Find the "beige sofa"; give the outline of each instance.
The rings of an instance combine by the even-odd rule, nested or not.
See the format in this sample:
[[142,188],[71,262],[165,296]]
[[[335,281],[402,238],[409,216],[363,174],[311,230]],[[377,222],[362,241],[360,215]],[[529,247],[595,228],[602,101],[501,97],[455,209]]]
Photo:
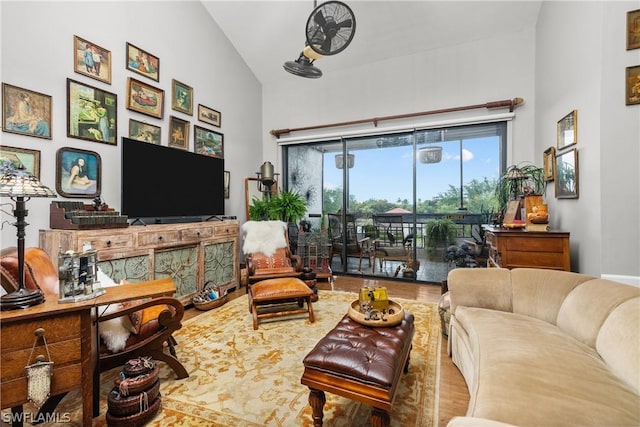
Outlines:
[[470,400],[466,416],[452,419],[448,426],[509,425],[535,426],[640,426],[640,288],[576,273],[537,269],[478,269],[462,268],[450,271],[448,278],[451,306],[451,319],[448,344],[450,356],[465,378],[470,394]]

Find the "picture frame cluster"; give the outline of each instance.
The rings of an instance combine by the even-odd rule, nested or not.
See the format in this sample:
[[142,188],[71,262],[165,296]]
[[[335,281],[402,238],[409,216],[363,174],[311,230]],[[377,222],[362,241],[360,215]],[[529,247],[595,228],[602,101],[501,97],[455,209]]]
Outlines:
[[[128,119],[128,138],[189,151],[191,134],[193,137],[193,153],[224,159],[224,134],[208,127],[222,128],[222,116],[220,111],[195,101],[196,91],[194,87],[175,78],[171,79],[171,100],[165,101],[165,89],[157,86],[160,82],[161,59],[156,55],[128,41],[125,43],[124,68],[136,76],[127,76],[124,91],[125,108],[133,114]],[[77,78],[66,78],[66,137],[116,146],[118,139],[118,93],[100,85],[112,85],[113,58],[111,50],[79,35],[73,35],[73,72],[84,78],[96,80],[97,86]],[[24,136],[51,140],[53,127],[52,96],[33,90],[2,82],[2,131]],[[100,192],[102,167],[100,155],[94,151],[63,147],[57,151],[56,166],[56,187],[60,196],[65,197],[92,198],[99,197]],[[40,173],[40,151],[2,145],[0,151],[3,161],[9,162],[16,167],[23,167],[39,179]],[[89,182],[82,184],[70,177],[78,159],[87,166],[83,173]],[[164,111],[167,101],[171,106],[171,113],[167,124],[167,136],[163,132]],[[228,198],[229,172],[225,171],[225,197]],[[191,119],[197,104],[192,132]]]

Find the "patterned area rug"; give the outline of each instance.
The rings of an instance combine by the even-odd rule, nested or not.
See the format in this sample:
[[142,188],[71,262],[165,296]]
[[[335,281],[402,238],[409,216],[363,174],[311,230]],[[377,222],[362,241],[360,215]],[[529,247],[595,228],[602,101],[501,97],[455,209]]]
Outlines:
[[[184,322],[182,329],[175,334],[178,355],[191,377],[177,381],[173,372],[162,362],[160,372],[162,408],[148,426],[227,426],[240,427],[277,426],[281,427],[312,426],[311,410],[308,404],[308,388],[299,383],[303,370],[302,359],[327,332],[332,329],[346,312],[350,302],[358,298],[355,293],[320,291],[318,302],[314,303],[315,323],[310,323],[306,315],[288,319],[279,318],[262,320],[258,330],[253,330],[246,296],[238,298],[219,308],[211,310]],[[415,316],[416,325],[410,361],[409,373],[403,376],[391,415],[391,426],[437,426],[440,344],[440,324],[436,305],[396,299]],[[326,392],[324,420],[326,426],[339,427],[368,426],[371,407]],[[59,413],[71,413],[72,423],[63,425],[81,425],[81,406],[78,392],[71,392],[58,406]],[[106,397],[119,370],[115,369],[101,375],[101,416],[94,419],[94,426],[105,426]]]

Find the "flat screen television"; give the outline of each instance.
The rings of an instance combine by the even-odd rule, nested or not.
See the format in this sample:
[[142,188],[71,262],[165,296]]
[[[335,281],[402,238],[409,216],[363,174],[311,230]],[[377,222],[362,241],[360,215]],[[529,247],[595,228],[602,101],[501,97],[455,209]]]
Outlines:
[[172,222],[171,217],[177,222],[207,219],[203,217],[224,215],[224,160],[179,149],[135,140],[123,137],[121,148],[121,212],[132,220],[153,218],[157,222]]

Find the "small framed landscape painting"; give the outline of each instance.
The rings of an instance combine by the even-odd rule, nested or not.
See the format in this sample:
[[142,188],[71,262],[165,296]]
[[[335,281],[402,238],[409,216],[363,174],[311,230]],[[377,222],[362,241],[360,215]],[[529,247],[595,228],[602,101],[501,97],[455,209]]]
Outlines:
[[168,146],[188,150],[189,130],[190,123],[174,116],[170,116],[170,120],[169,141]]
[[129,138],[158,145],[161,143],[161,127],[142,122],[130,118],[129,123]]
[[59,194],[64,197],[75,198],[94,198],[100,194],[101,186],[101,159],[99,154],[95,152],[68,147],[64,147],[57,150],[56,165],[56,189]]
[[126,45],[126,69],[137,73],[153,80],[159,81],[159,58],[127,42]]
[[194,125],[194,152],[200,154],[218,158],[224,158],[224,138],[223,134]]
[[221,113],[218,111],[205,106],[199,103],[198,108],[198,118],[199,120],[217,127],[221,127]]
[[106,83],[111,85],[111,52],[95,44],[77,36],[74,36],[74,70],[75,72]]
[[640,48],[640,9],[627,12],[627,50],[637,49]]
[[577,110],[574,110],[557,122],[557,146],[558,150],[562,150],[564,148],[577,143]]
[[32,174],[39,179],[40,177],[40,151],[22,148],[11,147],[2,145],[0,148],[0,162],[9,162],[15,169],[23,168],[28,172]]
[[132,78],[129,78],[127,88],[127,97],[126,108],[149,116],[161,119],[163,117],[164,97],[164,90],[152,86]]
[[103,143],[117,145],[117,95],[85,84],[71,79],[67,79],[67,136],[74,138]]
[[51,96],[40,93],[8,84],[2,82],[2,130],[6,132],[48,139],[52,139],[52,100]]
[[578,158],[578,151],[574,148],[556,156],[556,171],[555,188],[556,198],[578,198],[579,194],[578,189],[579,189]]
[[189,115],[193,115],[193,88],[174,79],[172,81],[172,109]]

